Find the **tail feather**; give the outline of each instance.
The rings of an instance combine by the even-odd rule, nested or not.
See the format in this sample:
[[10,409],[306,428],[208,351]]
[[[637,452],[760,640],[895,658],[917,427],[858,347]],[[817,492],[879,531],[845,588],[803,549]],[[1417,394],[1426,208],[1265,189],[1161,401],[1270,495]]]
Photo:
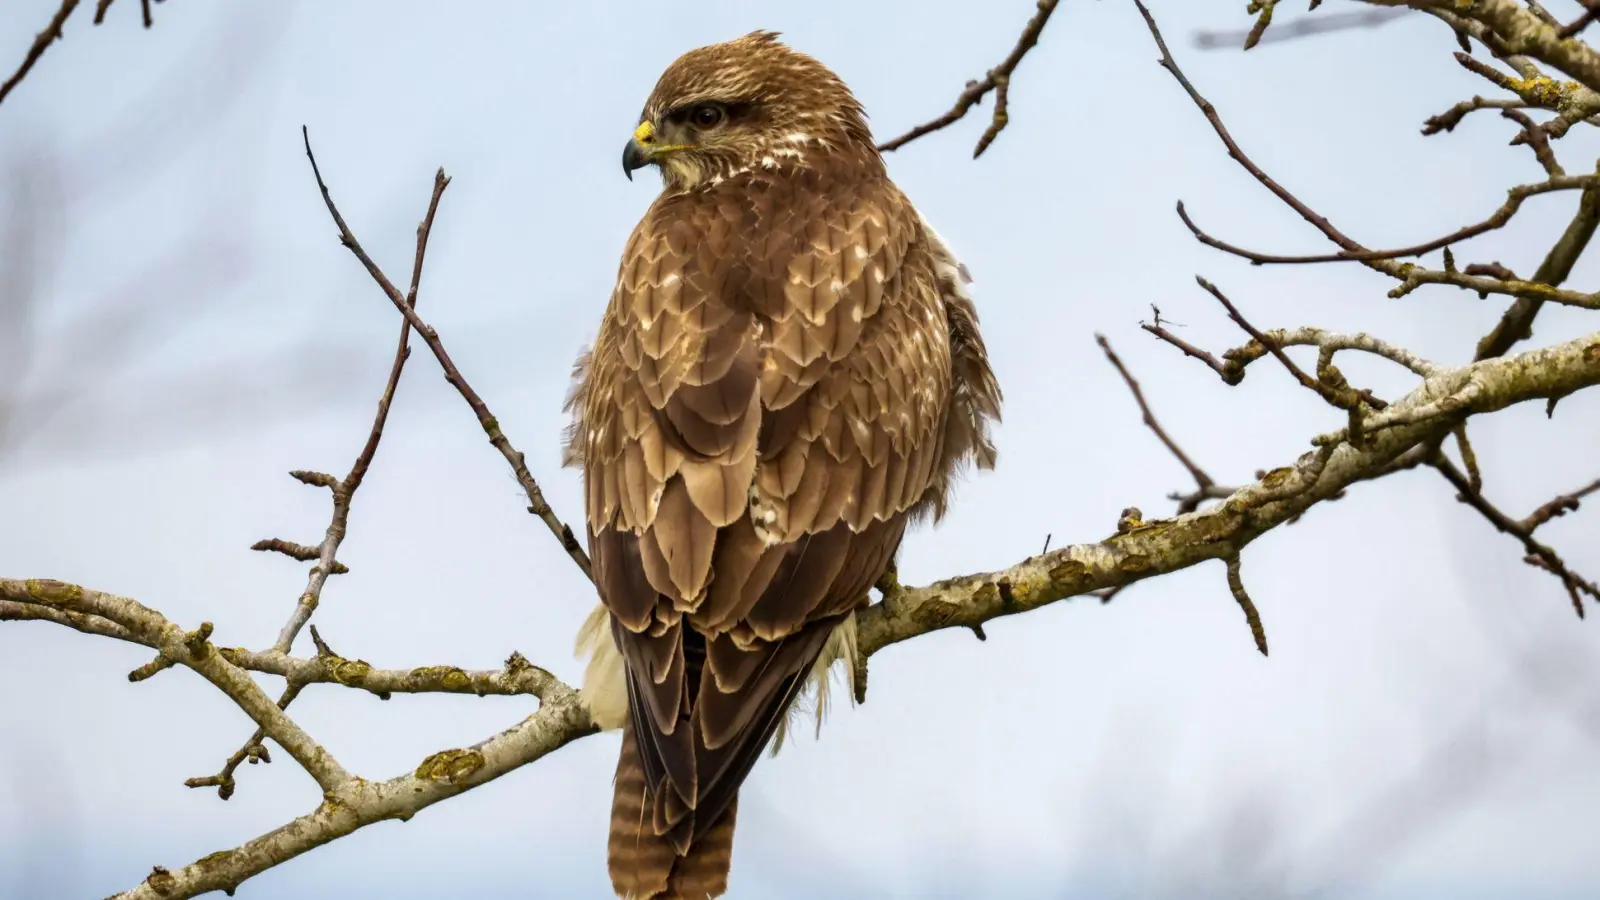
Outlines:
[[622,746],[617,768],[608,847],[608,869],[616,895],[629,900],[705,900],[725,894],[729,875],[737,804],[736,795],[717,822],[691,843],[685,855],[678,854],[669,836],[658,834],[651,816],[652,799],[647,795],[645,775],[630,720],[623,727]]
[[735,795],[717,822],[693,843],[687,856],[679,858],[669,878],[667,893],[663,895],[664,900],[688,899],[703,900],[720,896],[726,892],[730,873],[737,808],[737,795]]

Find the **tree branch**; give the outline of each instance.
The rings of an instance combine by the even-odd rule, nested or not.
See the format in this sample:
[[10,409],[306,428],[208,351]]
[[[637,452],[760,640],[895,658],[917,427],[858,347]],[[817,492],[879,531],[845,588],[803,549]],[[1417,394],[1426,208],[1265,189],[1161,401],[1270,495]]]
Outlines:
[[1256,264],[1303,264],[1348,261],[1376,261],[1418,256],[1448,247],[1503,227],[1516,215],[1526,198],[1552,192],[1571,190],[1592,190],[1600,186],[1600,175],[1569,176],[1559,175],[1540,182],[1515,186],[1507,192],[1507,200],[1484,220],[1461,228],[1447,235],[1405,247],[1385,250],[1347,250],[1331,254],[1285,255],[1266,254],[1242,248],[1211,238],[1190,219],[1182,204],[1178,203],[1178,214],[1191,233],[1208,245],[1245,258]]
[[1561,28],[1558,32],[1558,37],[1564,40],[1574,37],[1600,17],[1600,3],[1595,0],[1577,0],[1585,6],[1585,11],[1575,20]]
[[[1448,434],[1458,420],[1531,400],[1559,396],[1600,384],[1600,332],[1547,348],[1438,372],[1389,408],[1402,411],[1428,406],[1429,416],[1380,431],[1359,447],[1349,444],[1343,431],[1317,438],[1319,449],[1241,489],[1219,505],[1166,520],[1152,522],[1097,543],[1065,547],[1028,559],[1006,570],[954,578],[925,588],[905,589],[893,604],[877,604],[858,616],[858,637],[863,655],[934,630],[979,625],[998,617],[1035,609],[1066,598],[1123,586],[1182,569],[1209,559],[1226,559],[1260,536],[1357,483],[1390,474],[1397,464],[1415,465],[1419,460],[1406,458],[1409,451]],[[1453,394],[1470,379],[1486,386],[1468,404],[1445,410],[1435,401]]]
[[954,106],[944,114],[878,146],[879,152],[891,152],[911,142],[948,126],[961,119],[991,91],[996,92],[996,103],[990,124],[979,139],[973,154],[974,158],[980,157],[1009,121],[1008,94],[1011,76],[1024,57],[1036,44],[1059,0],[1037,0],[1037,11],[1024,28],[1010,54],[996,67],[988,71],[983,79],[969,82],[958,97]]
[[[1359,482],[1390,474],[1468,417],[1529,400],[1556,397],[1600,384],[1600,332],[1559,345],[1437,372],[1389,409],[1407,415],[1357,446],[1341,431],[1315,439],[1318,449],[1240,489],[1217,506],[1171,519],[1139,523],[1102,541],[1065,547],[1030,558],[1006,570],[954,578],[921,588],[902,588],[858,614],[859,666],[882,648],[948,627],[973,627],[1075,596],[1111,591],[1208,560],[1232,558],[1256,538]],[[429,677],[361,668],[365,663],[336,657],[294,662],[280,655],[212,649],[205,636],[187,635],[151,610],[125,599],[54,581],[0,580],[0,619],[15,618],[18,609],[39,610],[33,617],[88,631],[156,646],[217,684],[314,775],[332,796],[313,812],[233,850],[213,854],[176,871],[159,870],[138,887],[118,897],[178,900],[209,890],[231,888],[271,866],[376,821],[407,817],[431,804],[492,779],[594,731],[577,692],[542,670],[509,660],[505,673],[439,674],[438,686],[464,693],[514,684],[541,698],[541,710],[517,726],[470,748],[443,751],[424,760],[414,773],[379,783],[351,778],[284,715],[250,679],[244,666],[330,680],[379,693],[402,690]],[[1482,387],[1459,405],[1441,404],[1470,382]]]
[[[0,83],[0,104],[19,85],[51,45],[64,37],[63,26],[79,4],[81,0],[63,0],[44,30],[38,33],[18,68],[4,83]],[[102,22],[113,0],[98,0],[96,12],[91,24],[98,26]],[[150,0],[141,0],[144,26],[148,30],[153,24],[150,9]]]
[[[1203,97],[1184,74],[1171,54],[1154,19],[1140,0],[1134,0],[1161,54],[1159,64],[1169,72],[1206,118],[1232,158],[1265,187],[1354,260],[1402,282],[1387,295],[1393,298],[1402,297],[1424,284],[1447,284],[1485,294],[1504,294],[1600,310],[1600,293],[1588,294],[1556,289],[1548,285],[1465,273],[1448,269],[1442,271],[1426,269],[1415,264],[1380,258],[1365,258],[1372,252],[1339,230],[1325,217],[1315,211],[1270,176],[1250,159],[1233,139],[1213,105]],[[1187,216],[1180,200],[1178,213],[1201,243],[1247,259],[1257,254],[1214,238],[1199,229]]]
[[352,252],[405,318],[409,326],[422,336],[444,371],[446,378],[469,404],[492,445],[506,458],[530,502],[529,511],[542,520],[582,572],[592,581],[593,577],[589,558],[570,528],[559,519],[546,501],[540,487],[527,468],[524,455],[513,446],[482,399],[464,378],[444,347],[436,331],[421,318],[361,246],[339,212],[322,177],[309,141],[308,131],[302,127],[304,147],[325,204],[339,231],[341,243]]
[[245,671],[232,664],[210,644],[211,623],[204,623],[194,632],[184,632],[159,613],[130,599],[48,579],[0,579],[0,600],[37,607],[62,617],[90,617],[110,621],[144,645],[157,648],[162,656],[195,671],[229,697],[310,774],[324,791],[335,791],[351,778],[341,765],[279,708]]
[[[1600,309],[1595,297],[1557,289],[1594,233],[1596,175],[1523,187],[1524,194],[1571,188],[1585,191],[1578,215],[1531,283],[1496,265],[1456,270],[1447,245],[1490,229],[1482,225],[1403,251],[1370,251],[1343,234],[1253,164],[1172,59],[1149,12],[1139,4],[1166,66],[1206,117],[1235,160],[1342,251],[1302,261],[1355,260],[1402,281],[1396,297],[1426,282],[1519,296],[1488,343],[1498,348],[1469,365],[1446,367],[1364,334],[1335,334],[1312,328],[1260,331],[1211,283],[1199,280],[1252,340],[1218,358],[1163,329],[1159,312],[1147,330],[1211,367],[1228,384],[1238,384],[1251,362],[1271,354],[1304,386],[1351,414],[1349,427],[1313,438],[1312,451],[1238,489],[1217,487],[1160,427],[1137,382],[1101,336],[1100,345],[1135,397],[1147,425],[1188,470],[1198,486],[1192,506],[1183,498],[1175,518],[1149,521],[1130,507],[1110,537],[1042,553],[1001,571],[962,576],[919,588],[902,587],[892,570],[879,582],[883,600],[858,613],[857,689],[865,691],[867,658],[885,647],[948,627],[970,628],[982,638],[984,623],[1076,596],[1111,597],[1129,585],[1210,560],[1223,560],[1229,592],[1243,611],[1259,652],[1267,653],[1265,629],[1242,580],[1240,554],[1254,539],[1363,483],[1423,463],[1436,467],[1488,520],[1522,540],[1530,562],[1561,577],[1582,616],[1579,592],[1599,595],[1532,534],[1600,488],[1600,481],[1545,503],[1523,520],[1513,520],[1484,499],[1463,424],[1470,418],[1538,398],[1550,401],[1600,383],[1600,333],[1514,356],[1505,356],[1546,300]],[[257,731],[217,775],[190,781],[229,790],[239,762],[266,757],[263,741],[271,737],[310,773],[324,793],[319,807],[234,849],[213,853],[177,870],[158,868],[121,898],[176,900],[213,890],[229,891],[260,872],[377,821],[400,819],[505,774],[595,731],[578,691],[514,653],[499,670],[467,670],[448,665],[388,670],[338,654],[313,626],[314,658],[292,655],[295,638],[311,619],[347,526],[350,502],[372,462],[415,329],[516,475],[536,513],[587,576],[590,562],[571,531],[551,510],[522,458],[415,308],[427,238],[447,178],[441,169],[418,239],[410,290],[402,295],[362,248],[335,206],[304,133],[307,158],[340,237],[404,317],[393,365],[368,440],[346,478],[297,470],[297,480],[332,491],[335,506],[327,533],[316,548],[273,538],[255,546],[315,564],[293,615],[273,646],[263,651],[213,646],[210,622],[189,633],[133,600],[51,580],[0,580],[0,620],[42,621],[151,648],[159,655],[129,676],[142,679],[175,664],[191,668],[227,694],[257,724]],[[309,684],[337,684],[387,699],[395,692],[530,695],[540,699],[538,713],[474,746],[442,750],[386,782],[352,776],[288,717],[284,710]],[[1551,47],[1508,31],[1497,0],[1413,2],[1486,45],[1522,75],[1519,93],[1548,94],[1526,53],[1544,60]],[[949,114],[883,147],[887,151],[958,120],[990,90],[996,93],[996,112],[974,155],[980,155],[1005,125],[1009,75],[1037,40],[1057,2],[1043,0],[1008,59],[966,90]],[[1418,375],[1421,384],[1391,403],[1349,386],[1332,362],[1345,349],[1382,356]],[[1524,116],[1518,123],[1549,171],[1560,173],[1547,141],[1560,135]],[[1444,271],[1424,270],[1388,257],[1445,248]],[[1463,474],[1437,450],[1448,435],[1457,434],[1470,472]],[[280,675],[288,684],[276,703],[255,684],[250,672]],[[1291,346],[1317,346],[1315,378],[1284,353]],[[1260,39],[1276,0],[1256,0]],[[1552,89],[1564,96],[1597,96],[1577,85]],[[1527,12],[1539,28],[1554,32],[1560,24]],[[1544,97],[1563,117],[1572,104]],[[1571,48],[1555,48],[1581,64],[1586,58]],[[1227,248],[1191,224],[1201,241]],[[1204,497],[1223,502],[1198,511]]]
[[1563,38],[1558,28],[1552,27],[1526,8],[1511,0],[1363,0],[1376,6],[1409,6],[1417,9],[1442,11],[1480,23],[1491,31],[1497,44],[1507,52],[1539,59],[1564,72],[1592,90],[1600,91],[1600,54],[1581,42]]
[[1096,333],[1095,338],[1106,357],[1126,383],[1140,409],[1143,422],[1185,468],[1196,482],[1196,490],[1188,494],[1173,493],[1170,498],[1178,500],[1178,513],[1192,512],[1206,499],[1221,499],[1231,494],[1233,490],[1219,491],[1214,481],[1205,471],[1198,467],[1164,430],[1146,401],[1139,383],[1131,374],[1111,347],[1104,335]]
[[[271,650],[280,656],[289,653],[295,640],[319,604],[328,575],[347,573],[348,567],[334,559],[345,536],[353,497],[364,481],[382,438],[392,402],[410,353],[408,324],[402,321],[395,352],[368,436],[345,478],[337,480],[328,474],[298,470],[289,474],[306,485],[328,487],[333,499],[332,515],[322,541],[314,548],[275,538],[259,541],[251,547],[258,551],[275,551],[301,561],[314,561],[306,585]],[[187,778],[185,784],[192,788],[216,786],[220,800],[228,800],[236,789],[234,773],[242,760],[270,762],[271,758],[261,741],[269,734],[259,727],[214,775]],[[428,240],[442,194],[450,182],[442,168],[437,170],[427,212],[419,225],[411,280],[405,303],[409,309],[416,305]],[[130,681],[147,678],[172,664],[163,654],[130,675]],[[306,684],[290,680],[276,704],[280,710],[286,710]]]
[[[402,322],[396,350],[368,437],[346,476],[331,488],[333,500],[333,514],[320,547],[316,565],[311,569],[306,589],[302,593],[294,614],[281,631],[273,647],[278,651],[287,652],[317,606],[327,577],[333,572],[336,553],[346,534],[352,500],[365,478],[382,438],[391,405],[409,355],[409,324]],[[433,190],[425,216],[418,228],[412,279],[407,294],[399,301],[405,310],[414,311],[428,240],[441,197],[450,181],[441,167],[435,174]]]
[[[1457,499],[1478,511],[1499,530],[1515,537],[1523,544],[1527,554],[1526,561],[1555,575],[1567,590],[1575,612],[1580,619],[1586,617],[1581,595],[1586,594],[1600,601],[1600,587],[1572,572],[1554,550],[1534,538],[1533,531],[1537,523],[1531,527],[1525,522],[1512,519],[1485,498],[1476,485],[1441,454],[1430,463],[1459,491]],[[1550,505],[1548,504],[1529,518],[1534,519]],[[1568,498],[1558,497],[1553,503],[1560,503]],[[1596,356],[1600,356],[1600,344],[1597,344]]]
[[[1592,187],[1583,191],[1576,212],[1561,237],[1549,251],[1530,281],[1554,288],[1565,282],[1579,258],[1587,248],[1600,222],[1600,188]],[[1480,341],[1476,349],[1475,359],[1481,360],[1504,354],[1519,341],[1532,337],[1532,323],[1543,306],[1543,299],[1524,297],[1513,302],[1493,330]]]
[[0,103],[4,100],[17,85],[22,81],[52,43],[63,37],[63,26],[81,0],[62,0],[62,3],[44,30],[38,33],[19,67],[12,76],[0,85]]
[[[320,650],[314,658],[299,657],[272,649],[261,651],[219,646],[215,650],[232,665],[244,670],[283,677],[297,690],[311,684],[337,685],[364,691],[387,701],[392,694],[448,693],[481,696],[542,695],[555,676],[515,652],[499,670],[473,670],[450,665],[435,665],[401,669],[378,669],[361,659],[351,659]],[[155,649],[162,646],[159,640],[141,633],[136,633],[105,617],[39,603],[0,599],[0,621],[34,621],[49,622],[87,634],[107,637]]]
[[1226,569],[1226,578],[1230,591],[1244,614],[1258,651],[1264,656],[1269,655],[1267,640],[1259,613],[1243,584],[1241,570],[1242,566],[1240,556],[1236,554],[1225,559]]
[[1521,527],[1531,533],[1554,518],[1563,516],[1566,512],[1579,510],[1581,499],[1600,490],[1600,479],[1597,480],[1575,491],[1560,495],[1540,507],[1519,523]]

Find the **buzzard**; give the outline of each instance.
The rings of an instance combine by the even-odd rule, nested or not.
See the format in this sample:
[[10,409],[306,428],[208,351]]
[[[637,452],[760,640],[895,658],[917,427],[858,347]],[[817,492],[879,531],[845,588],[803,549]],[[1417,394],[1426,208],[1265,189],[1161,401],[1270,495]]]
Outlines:
[[944,513],[953,478],[968,461],[989,469],[996,458],[988,427],[999,418],[1001,397],[980,336],[966,270],[887,175],[860,104],[834,72],[765,31],[681,55],[661,76],[621,157],[625,173],[655,165],[664,187],[626,242],[613,292],[592,348],[575,365],[566,460],[583,474],[589,547],[601,604],[579,641],[592,654],[584,690],[599,725],[623,730],[610,828],[608,866],[615,893],[624,898],[707,898],[726,892],[738,790],[809,678],[827,679],[825,648],[853,645],[853,616],[897,551],[908,523]]

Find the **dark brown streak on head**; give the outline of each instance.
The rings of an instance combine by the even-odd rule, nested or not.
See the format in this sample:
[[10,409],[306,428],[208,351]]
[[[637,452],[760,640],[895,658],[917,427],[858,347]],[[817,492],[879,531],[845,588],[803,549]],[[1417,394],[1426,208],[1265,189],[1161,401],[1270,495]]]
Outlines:
[[825,160],[882,170],[882,162],[872,140],[864,110],[841,79],[820,62],[779,42],[777,33],[758,31],[734,40],[691,50],[678,58],[664,71],[643,109],[640,121],[651,126],[651,161],[657,164],[669,193],[722,182],[743,172],[808,167]]

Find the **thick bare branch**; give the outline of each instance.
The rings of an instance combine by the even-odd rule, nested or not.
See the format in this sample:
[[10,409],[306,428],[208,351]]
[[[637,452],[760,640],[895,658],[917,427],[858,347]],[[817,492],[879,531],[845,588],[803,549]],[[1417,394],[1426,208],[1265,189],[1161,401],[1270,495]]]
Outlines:
[[389,820],[406,821],[423,809],[484,784],[547,755],[594,730],[577,692],[562,685],[548,689],[538,712],[514,726],[470,747],[447,749],[426,757],[413,771],[384,781],[352,780],[310,812],[237,847],[209,854],[180,869],[157,868],[140,884],[107,900],[180,900],[219,890],[231,893],[244,881],[313,849],[375,823]]
[[[385,700],[394,694],[448,693],[481,696],[544,695],[553,685],[554,676],[515,652],[500,670],[466,669],[452,665],[433,665],[402,669],[379,669],[361,659],[351,659],[326,651],[311,658],[296,656],[275,650],[255,651],[240,647],[219,646],[215,649],[230,663],[244,670],[284,677],[295,690],[311,684],[337,685],[365,691]],[[136,633],[107,618],[49,605],[0,599],[0,621],[46,621],[87,634],[108,637],[157,650],[161,641],[144,633]],[[279,709],[287,705],[280,698]]]
[[[1260,535],[1341,494],[1347,487],[1415,464],[1417,449],[1427,450],[1466,418],[1530,400],[1555,397],[1600,384],[1599,333],[1555,346],[1437,372],[1389,408],[1406,416],[1357,446],[1341,432],[1316,438],[1318,449],[1240,489],[1219,505],[1168,520],[1138,522],[1102,541],[1060,548],[1031,558],[1003,571],[964,576],[921,588],[898,588],[858,615],[859,667],[864,673],[866,657],[892,644],[949,627],[978,628],[991,619],[1024,612],[1073,596],[1108,594],[1134,583],[1213,559],[1228,560]],[[381,694],[433,677],[377,671],[333,655],[314,661],[292,661],[280,655],[212,649],[205,636],[187,635],[152,611],[129,600],[58,582],[0,580],[0,618],[21,607],[44,610],[37,618],[128,640],[101,619],[206,676],[247,709],[268,734],[318,777],[331,798],[313,812],[237,848],[216,853],[179,870],[161,870],[121,897],[177,899],[234,886],[271,866],[376,821],[401,818],[520,766],[594,730],[577,693],[560,681],[514,657],[503,673],[441,673],[436,684],[464,692],[494,692],[497,685],[523,684],[543,701],[539,714],[479,745],[432,755],[412,773],[383,783],[351,778],[307,738],[248,677],[245,667],[347,683]],[[1482,387],[1458,406],[1439,403],[1470,382]]]
[[[955,578],[924,588],[902,590],[895,602],[871,607],[859,617],[858,637],[863,655],[940,628],[972,626],[1071,597],[1135,583],[1212,559],[1226,559],[1268,530],[1285,523],[1350,486],[1420,462],[1415,450],[1443,437],[1462,419],[1531,400],[1564,395],[1600,384],[1600,332],[1551,347],[1438,372],[1389,409],[1403,411],[1426,406],[1435,410],[1430,417],[1383,430],[1357,448],[1340,431],[1316,439],[1321,450],[1305,454],[1293,465],[1273,470],[1216,506],[1168,520],[1152,522],[1099,543],[1065,547],[1031,558],[1007,570]],[[1449,411],[1435,401],[1454,394],[1470,379],[1486,385],[1470,402]]]
[[131,599],[48,579],[0,579],[0,600],[43,608],[53,613],[106,620],[122,628],[144,645],[157,648],[162,656],[197,672],[229,697],[310,774],[324,791],[334,791],[351,779],[342,766],[278,707],[244,670],[232,664],[210,643],[211,625],[205,622],[194,632],[185,632],[159,613]]

